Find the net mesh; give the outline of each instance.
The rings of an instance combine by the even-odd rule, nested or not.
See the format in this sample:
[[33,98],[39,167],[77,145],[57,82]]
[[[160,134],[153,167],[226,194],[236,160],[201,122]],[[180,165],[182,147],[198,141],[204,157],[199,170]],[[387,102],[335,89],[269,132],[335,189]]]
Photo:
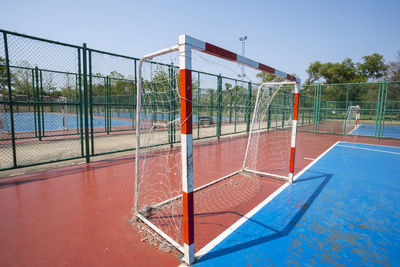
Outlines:
[[[140,109],[137,113],[139,117],[140,125],[137,131],[140,135],[140,156],[139,173],[137,189],[137,203],[136,212],[160,229],[177,242],[181,243],[180,239],[182,235],[182,221],[176,218],[182,214],[182,201],[178,197],[181,193],[181,147],[176,144],[180,139],[180,112],[179,79],[178,71],[175,67],[145,61],[142,66],[141,85],[141,104]],[[161,60],[177,60],[176,55],[170,54],[176,58],[157,58]]]
[[[192,81],[193,153],[194,213],[195,249],[198,251],[236,222],[282,185],[283,181],[262,177],[255,173],[243,171],[244,162],[248,140],[247,132],[250,128],[252,114],[257,98],[258,86],[249,82],[226,78],[221,75],[212,75],[192,70]],[[181,130],[180,112],[179,73],[177,67],[177,55],[169,54],[156,59],[162,63],[144,62],[140,79],[142,86],[140,111],[138,112],[140,121],[140,147],[136,213],[140,219],[139,224],[144,221],[166,237],[169,243],[179,248],[183,246],[183,220],[181,156],[180,134]],[[288,84],[267,89],[264,85],[260,91],[277,90],[267,99],[265,92],[259,100],[258,118],[252,128],[257,131],[256,123],[269,134],[262,134],[252,141],[251,154],[253,158],[262,155],[267,155],[257,159],[256,167],[252,167],[252,158],[248,158],[249,167],[255,170],[266,170],[258,166],[268,166],[272,173],[288,172],[288,163],[277,166],[283,160],[289,160],[292,104],[291,88]],[[272,150],[263,144],[265,140],[274,145]],[[205,64],[213,65],[212,60],[206,59]],[[268,110],[270,110],[270,117],[262,117]],[[193,62],[203,60],[194,55]],[[277,155],[269,153],[278,153],[280,158],[270,161]],[[161,64],[172,62],[173,66]],[[260,148],[255,148],[257,141]]]
[[247,170],[288,177],[289,171],[292,122],[293,106],[293,96],[294,84],[282,83],[265,83],[259,86],[249,136],[246,156],[243,167]]

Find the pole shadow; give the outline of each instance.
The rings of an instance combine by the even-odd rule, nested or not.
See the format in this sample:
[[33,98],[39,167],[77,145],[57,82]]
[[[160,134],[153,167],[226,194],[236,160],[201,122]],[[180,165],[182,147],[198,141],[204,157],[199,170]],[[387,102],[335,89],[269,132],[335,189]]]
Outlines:
[[[289,222],[282,230],[278,230],[264,224],[258,221],[248,217],[248,221],[255,223],[261,226],[266,229],[274,231],[274,233],[266,236],[262,237],[246,242],[238,244],[228,247],[209,252],[199,259],[199,263],[221,256],[236,252],[245,249],[264,243],[289,235],[304,215],[321,192],[331,179],[332,174],[328,174],[315,172],[316,174],[315,176],[304,178],[300,178],[295,181],[292,186],[301,183],[317,179],[322,179],[321,183],[318,186],[303,205],[301,206],[299,210],[292,218]],[[308,171],[309,174],[312,171]]]

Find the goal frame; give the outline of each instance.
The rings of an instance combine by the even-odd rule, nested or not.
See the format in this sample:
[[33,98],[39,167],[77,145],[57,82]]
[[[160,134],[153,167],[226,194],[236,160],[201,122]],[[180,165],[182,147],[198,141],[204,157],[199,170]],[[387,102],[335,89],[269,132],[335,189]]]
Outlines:
[[[344,122],[343,129],[344,127],[344,134],[349,135],[351,135],[360,125],[360,112],[361,110],[359,105],[355,105],[357,106],[349,106],[346,111],[346,116]],[[354,117],[355,123],[354,129],[352,129],[348,134],[347,131],[347,124],[348,118],[350,114],[350,111],[352,108],[355,109],[355,119]]]
[[[243,170],[257,175],[263,176],[267,176],[286,181],[292,184],[293,180],[294,157],[293,160],[293,167],[291,164],[289,167],[291,171],[289,171],[289,176],[278,175],[276,174],[264,172],[257,171],[246,168],[246,163],[248,156],[250,144],[251,142],[253,129],[256,116],[256,113],[258,109],[260,93],[263,87],[268,86],[281,85],[279,86],[288,85],[294,85],[296,88],[296,82],[288,82],[282,81],[284,82],[266,82],[259,85],[257,94],[256,99],[256,104],[253,113],[251,124],[249,131],[249,135],[247,143],[246,151],[244,160],[243,165]],[[292,134],[291,147],[295,147],[297,129],[297,125],[292,125]],[[272,97],[274,98],[276,94],[280,90],[277,90]],[[293,157],[295,156],[293,150]],[[292,152],[290,156],[292,158]],[[294,122],[296,120],[293,120],[293,124]],[[294,140],[292,139],[294,135]],[[297,117],[296,122],[297,124]],[[297,106],[298,108],[298,103]],[[293,144],[294,141],[294,146]]]
[[[155,57],[177,51],[179,52],[179,70],[180,80],[179,82],[181,114],[181,160],[182,182],[182,195],[174,199],[182,197],[183,205],[183,225],[184,243],[183,247],[178,244],[166,234],[138,213],[140,165],[140,116],[136,116],[136,157],[135,159],[136,169],[134,211],[134,216],[144,222],[161,236],[183,253],[183,259],[186,264],[190,265],[195,261],[194,236],[194,192],[198,190],[193,188],[193,149],[192,124],[192,50],[196,50],[223,59],[283,78],[295,84],[291,139],[290,157],[288,182],[291,183],[293,179],[295,156],[297,123],[299,100],[299,95],[301,80],[284,72],[232,52],[217,46],[183,34],[178,38],[178,45],[171,47],[143,56],[139,61],[137,71],[137,109],[140,113],[141,103],[142,83],[141,79],[142,65],[145,60],[150,60]],[[224,179],[233,175],[233,174],[217,179],[219,180]]]

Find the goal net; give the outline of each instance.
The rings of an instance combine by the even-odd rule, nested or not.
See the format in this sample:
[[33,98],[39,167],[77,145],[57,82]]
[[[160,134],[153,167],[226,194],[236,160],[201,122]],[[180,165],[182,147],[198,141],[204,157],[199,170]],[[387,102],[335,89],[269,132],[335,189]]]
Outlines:
[[244,170],[255,174],[272,177],[285,180],[289,179],[290,148],[291,144],[293,104],[295,86],[295,82],[277,82],[275,83],[264,83],[259,86],[249,134],[243,168]]
[[346,113],[346,117],[344,123],[344,133],[347,134],[352,134],[360,125],[360,106],[358,105],[356,106],[349,106]]
[[[296,78],[218,47],[185,35],[180,37],[179,45],[143,57],[138,64],[136,127],[136,173],[135,177],[134,218],[140,230],[151,240],[163,248],[174,247],[184,255],[184,263],[191,264],[195,259],[195,254],[199,257],[215,245],[227,229],[233,225],[287,181],[291,182],[293,176],[295,139],[298,101],[299,82]],[[192,70],[192,64],[195,60],[192,50],[235,62],[262,71],[282,77],[291,82],[255,84],[243,81],[238,82],[219,75],[208,75]],[[229,130],[234,130],[234,134],[228,135]],[[204,64],[211,64],[208,60]]]
[[55,101],[62,104],[60,106],[62,125],[62,129],[64,130],[68,130],[69,128],[68,111],[67,99],[66,97],[61,96],[57,98],[55,98]]

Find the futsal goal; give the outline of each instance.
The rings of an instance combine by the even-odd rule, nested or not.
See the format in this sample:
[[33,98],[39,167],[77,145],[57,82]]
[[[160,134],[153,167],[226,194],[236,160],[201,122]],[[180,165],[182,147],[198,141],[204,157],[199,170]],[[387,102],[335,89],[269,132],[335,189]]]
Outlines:
[[[211,44],[186,35],[180,35],[178,45],[143,56],[139,61],[137,73],[136,160],[134,210],[134,220],[141,222],[163,240],[181,252],[185,263],[190,264],[198,257],[215,245],[222,232],[242,218],[255,205],[259,204],[270,194],[272,189],[293,181],[300,80],[293,76]],[[192,73],[195,51],[217,58],[233,62],[280,77],[283,81],[275,81],[254,86],[249,83],[246,104],[247,114],[252,114],[249,124],[248,133],[209,140],[193,140],[193,106],[207,96],[193,93],[193,87],[196,83]],[[165,64],[154,65],[150,60],[156,60],[163,57],[179,61],[179,68]],[[230,101],[230,111],[234,108],[233,102],[241,102],[231,97],[232,90],[225,94]],[[216,98],[222,106],[224,93],[219,88]],[[224,116],[222,111],[217,114],[220,119]],[[197,246],[202,249],[194,250],[195,239]],[[238,86],[235,91],[245,90]],[[152,116],[146,116],[150,109]],[[207,125],[207,130],[213,129]],[[221,84],[220,77],[217,84]]]
[[346,117],[344,123],[344,133],[347,134],[352,134],[360,125],[360,106],[358,105],[356,106],[349,106],[346,112]]

